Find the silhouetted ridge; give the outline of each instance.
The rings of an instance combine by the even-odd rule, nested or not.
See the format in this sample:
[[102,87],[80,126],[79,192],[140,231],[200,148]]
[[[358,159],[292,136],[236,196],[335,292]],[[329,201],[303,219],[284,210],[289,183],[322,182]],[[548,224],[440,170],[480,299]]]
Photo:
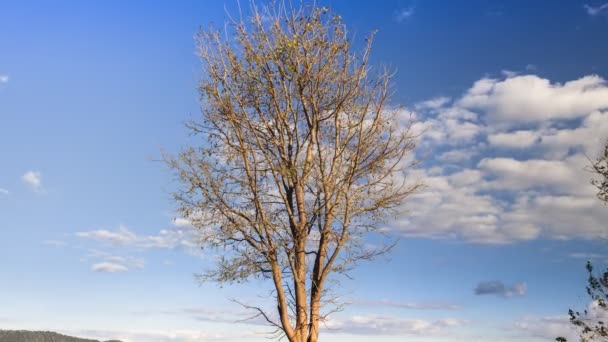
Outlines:
[[[101,342],[97,340],[78,338],[64,335],[53,332],[41,331],[22,331],[0,330],[0,342]],[[122,342],[117,340],[105,341],[108,342]]]

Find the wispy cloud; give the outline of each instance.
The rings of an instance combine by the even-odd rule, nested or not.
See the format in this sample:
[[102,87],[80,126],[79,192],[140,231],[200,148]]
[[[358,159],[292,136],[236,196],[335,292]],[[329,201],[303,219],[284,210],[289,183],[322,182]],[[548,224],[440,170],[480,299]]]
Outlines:
[[8,83],[10,79],[8,75],[0,74],[0,84],[4,84]]
[[107,242],[116,245],[127,245],[132,243],[136,241],[137,237],[135,233],[131,232],[126,226],[121,225],[118,230],[112,231],[104,229],[82,232],[77,232],[76,234],[78,237],[87,238],[103,242]]
[[527,335],[526,337],[538,338],[549,341],[550,340],[554,341],[557,336],[565,337],[569,341],[579,341],[579,336],[575,327],[570,323],[567,316],[555,317],[526,317],[521,319],[516,322],[511,330]]
[[581,252],[576,252],[574,253],[570,253],[568,256],[571,258],[577,259],[592,260],[608,260],[608,256],[604,254],[595,253]]
[[90,259],[94,259],[98,260],[91,265],[91,270],[97,272],[104,272],[109,273],[124,272],[135,269],[141,269],[145,267],[145,262],[143,258],[126,257],[114,255],[106,252],[95,250],[91,250],[87,256],[81,259],[83,261],[87,261]]
[[[170,315],[181,316],[190,319],[203,322],[228,323],[237,323],[237,322],[250,325],[266,325],[267,323],[261,316],[259,320],[254,314],[253,316],[251,311],[247,311],[241,307],[236,309],[217,309],[206,307],[193,307],[189,308],[183,308],[167,310],[153,310],[133,311],[132,313],[137,316],[146,315]],[[270,315],[273,319],[275,318],[271,313]]]
[[328,319],[324,326],[328,328],[327,333],[346,333],[360,335],[393,335],[397,336],[406,335],[411,335],[426,336],[444,334],[448,329],[462,326],[467,323],[464,320],[449,318],[433,320],[413,319],[408,319],[396,316],[368,314],[370,315],[358,315],[345,318]]
[[[194,256],[201,256],[198,246],[194,228],[186,228],[166,230],[161,230],[157,235],[141,235],[134,232],[124,225],[120,225],[118,229],[112,230],[105,229],[77,232],[73,235],[77,237],[93,241],[99,243],[102,247],[109,247],[115,250],[120,249],[124,253],[141,253],[149,249],[180,249]],[[95,249],[91,249],[88,254],[81,258],[81,262],[89,262],[91,259],[93,263],[91,270],[99,272],[123,272],[135,269],[142,269],[145,265],[145,260],[141,258],[118,256]]]
[[511,286],[507,286],[503,283],[499,281],[490,281],[486,282],[480,282],[474,290],[475,295],[493,295],[505,297],[509,297],[524,296],[527,292],[527,286],[525,282],[517,283]]
[[102,262],[91,265],[91,270],[97,272],[109,273],[124,272],[128,271],[128,268],[125,266],[120,264],[108,262]]
[[42,242],[44,243],[42,244],[55,247],[62,247],[66,245],[66,243],[65,241],[57,240],[46,240]]
[[195,229],[180,229],[162,230],[156,235],[139,235],[122,224],[117,230],[112,230],[102,229],[89,231],[77,232],[76,236],[93,240],[115,246],[124,246],[148,249],[146,248],[171,249],[180,247],[193,249],[197,246],[194,234]]
[[24,174],[23,174],[21,178],[24,183],[32,190],[36,192],[37,192],[41,191],[42,187],[42,176],[40,172],[34,171],[29,171]]
[[399,10],[395,11],[394,16],[396,21],[398,22],[402,22],[407,19],[411,17],[414,13],[414,9],[413,7],[409,7],[407,8],[403,8]]
[[398,308],[404,309],[421,310],[457,310],[462,308],[462,306],[458,304],[443,302],[404,302],[384,299],[382,300],[359,300],[352,302],[353,305],[372,306],[382,306]]
[[591,16],[595,16],[599,14],[606,13],[608,13],[608,3],[606,3],[595,7],[590,5],[586,4],[583,6],[587,13]]
[[424,101],[420,102],[415,105],[415,109],[420,110],[428,109],[433,110],[439,109],[447,104],[451,101],[451,98],[443,96],[438,97],[434,98]]
[[208,332],[197,330],[131,330],[127,331],[107,330],[62,330],[61,333],[74,336],[80,336],[93,339],[105,340],[116,339],[124,341],[151,342],[156,342],[160,341],[167,342],[230,342],[255,340],[260,335],[253,332],[245,332],[233,331],[222,333],[212,332]]
[[3,188],[0,188],[0,194],[3,195],[9,195],[10,193],[9,191]]

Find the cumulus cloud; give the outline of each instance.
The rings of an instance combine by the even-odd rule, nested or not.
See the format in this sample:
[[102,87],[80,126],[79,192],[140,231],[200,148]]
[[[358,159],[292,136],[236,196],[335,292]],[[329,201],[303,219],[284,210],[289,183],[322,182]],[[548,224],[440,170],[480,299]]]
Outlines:
[[451,162],[454,163],[461,162],[469,160],[477,154],[477,151],[473,150],[464,149],[460,150],[451,150],[440,154],[437,158],[441,161]]
[[24,174],[23,174],[21,178],[24,183],[32,190],[37,192],[41,190],[42,188],[42,176],[40,172],[33,171],[29,171]]
[[591,16],[595,16],[602,13],[608,13],[608,3],[607,3],[597,6],[593,6],[586,4],[583,6],[587,13]]
[[476,82],[459,101],[459,105],[470,110],[479,110],[485,113],[485,119],[489,122],[510,125],[514,123],[531,123],[552,120],[581,118],[594,111],[608,108],[608,88],[604,79],[596,75],[586,76],[563,84],[554,83],[535,75],[522,75],[507,78],[503,80],[485,78]]
[[432,98],[432,99],[420,102],[415,105],[415,109],[419,110],[422,109],[431,109],[435,110],[444,106],[452,100],[448,97],[441,96],[441,97]]
[[504,133],[499,133],[488,135],[487,139],[490,144],[493,145],[510,148],[526,148],[531,146],[539,140],[539,135],[534,131],[525,131],[521,130],[523,131],[519,131]]
[[[490,188],[509,190],[521,190],[539,188],[548,188],[562,192],[575,191],[579,184],[576,180],[579,175],[566,161],[554,160],[540,160],[534,159],[522,161],[510,158],[484,158],[478,164],[478,168],[488,174],[490,174],[495,178],[485,185]],[[580,166],[582,170],[584,164]]]
[[608,236],[604,223],[608,218],[608,212],[595,197],[595,188],[589,184],[591,175],[585,169],[590,159],[599,154],[608,136],[608,97],[608,85],[598,76],[587,76],[561,84],[533,75],[508,75],[501,79],[481,78],[458,99],[434,98],[414,106],[417,120],[415,131],[421,134],[417,157],[424,162],[409,174],[412,179],[423,180],[426,186],[424,190],[412,195],[403,208],[408,213],[391,223],[392,229],[405,236],[435,238],[457,238],[477,243],[506,243],[539,238],[568,239],[582,238],[589,239]]
[[497,281],[489,281],[485,282],[480,282],[473,291],[477,295],[492,295],[504,297],[508,298],[509,297],[524,296],[527,292],[527,284],[522,282],[518,283],[511,286],[506,286],[503,282]]

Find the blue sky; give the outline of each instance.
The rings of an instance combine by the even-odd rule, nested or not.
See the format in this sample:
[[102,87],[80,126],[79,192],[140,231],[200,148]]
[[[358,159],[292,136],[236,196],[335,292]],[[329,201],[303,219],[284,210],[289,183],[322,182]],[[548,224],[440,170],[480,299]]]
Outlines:
[[[569,307],[586,308],[584,262],[591,257],[600,266],[608,260],[605,241],[608,209],[596,200],[585,167],[608,135],[608,45],[608,5],[603,1],[410,1],[354,2],[338,0],[320,2],[340,13],[358,42],[371,30],[379,29],[372,61],[396,68],[393,104],[405,105],[404,113],[414,113],[421,136],[417,153],[423,163],[410,175],[428,185],[404,205],[411,213],[398,218],[388,226],[402,241],[386,259],[363,265],[340,284],[340,294],[352,304],[329,320],[324,341],[549,341],[559,334],[572,334],[564,320]],[[183,122],[199,113],[197,81],[201,76],[193,36],[200,25],[224,22],[226,9],[235,11],[236,1],[147,2],[141,1],[2,1],[0,5],[0,301],[0,329],[54,330],[94,338],[118,338],[132,342],[165,341],[264,341],[265,326],[233,322],[248,316],[231,298],[263,303],[267,284],[253,282],[234,286],[200,285],[193,275],[210,266],[211,257],[195,249],[189,227],[175,221],[170,193],[176,186],[160,159],[160,150],[175,151],[196,141],[188,137]]]

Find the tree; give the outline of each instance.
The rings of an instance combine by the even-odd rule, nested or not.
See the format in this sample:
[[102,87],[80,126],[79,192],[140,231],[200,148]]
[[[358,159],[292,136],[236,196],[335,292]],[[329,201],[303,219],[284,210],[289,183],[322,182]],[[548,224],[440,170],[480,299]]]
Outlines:
[[598,189],[597,195],[599,199],[605,203],[608,203],[608,141],[604,148],[603,154],[594,161],[591,166],[591,170],[595,175],[600,176],[596,179],[592,179],[591,183]]
[[570,322],[579,329],[579,335],[582,342],[598,340],[604,340],[608,339],[608,329],[607,322],[604,321],[601,316],[605,316],[608,312],[608,271],[597,277],[593,272],[593,267],[590,261],[588,261],[586,267],[588,274],[587,294],[591,297],[593,311],[585,310],[581,312],[570,309],[569,312]]
[[410,168],[414,137],[408,127],[397,122],[400,111],[388,105],[391,74],[386,71],[372,72],[369,62],[372,37],[367,38],[361,50],[356,51],[340,17],[314,5],[292,8],[279,2],[261,10],[252,5],[252,16],[246,20],[229,20],[226,31],[202,30],[197,37],[205,78],[201,81],[202,117],[187,124],[192,133],[203,138],[201,145],[183,150],[179,155],[164,157],[183,186],[175,195],[179,214],[189,219],[200,233],[203,246],[220,249],[222,255],[216,268],[203,275],[203,279],[221,282],[239,282],[252,278],[271,279],[276,307],[274,314],[260,307],[251,307],[291,342],[318,341],[319,325],[328,314],[325,304],[338,298],[328,296],[330,276],[347,273],[358,261],[371,259],[387,251],[391,245],[370,248],[362,238],[369,233],[376,232],[391,214],[397,214],[403,200],[420,186],[406,180],[406,171]]
[[[608,317],[608,270],[599,275],[594,274],[593,270],[593,266],[589,260],[586,265],[588,275],[586,290],[592,301],[592,311],[586,310],[581,312],[570,309],[568,314],[571,324],[578,328],[581,341],[608,340],[608,323],[602,317]],[[591,183],[598,189],[597,196],[603,203],[608,203],[608,141],[604,148],[603,154],[593,161],[589,169],[598,178],[592,178]],[[562,337],[558,337],[557,341],[567,341]]]

